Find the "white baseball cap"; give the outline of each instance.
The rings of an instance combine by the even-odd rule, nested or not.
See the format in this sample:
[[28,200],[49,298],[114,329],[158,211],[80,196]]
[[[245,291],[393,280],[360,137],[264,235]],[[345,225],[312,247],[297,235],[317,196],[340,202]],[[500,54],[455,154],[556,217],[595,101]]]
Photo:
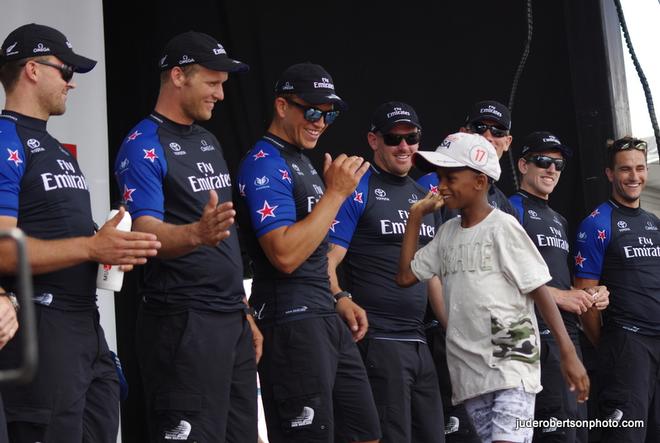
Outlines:
[[496,150],[490,142],[481,135],[460,132],[448,135],[435,151],[417,151],[414,155],[413,160],[416,166],[423,171],[432,172],[438,167],[451,168],[469,167],[480,172],[497,181],[501,175],[501,170]]

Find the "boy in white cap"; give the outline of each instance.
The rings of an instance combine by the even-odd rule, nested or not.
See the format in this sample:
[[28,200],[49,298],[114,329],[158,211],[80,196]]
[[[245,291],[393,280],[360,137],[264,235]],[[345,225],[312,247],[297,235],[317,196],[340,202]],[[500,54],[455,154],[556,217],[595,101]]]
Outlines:
[[[427,170],[436,169],[441,179],[438,194],[431,194],[412,206],[401,251],[397,283],[406,286],[438,276],[442,280],[448,317],[447,332],[447,357],[453,389],[453,404],[464,403],[479,436],[485,442],[497,441],[532,442],[533,428],[525,427],[525,421],[533,418],[535,395],[541,390],[539,334],[534,309],[534,302],[557,340],[562,358],[562,369],[571,390],[578,390],[578,401],[586,400],[589,389],[589,380],[563,324],[558,310],[545,285],[551,278],[545,262],[515,218],[500,211],[494,211],[486,199],[490,182],[499,178],[501,172],[495,148],[482,135],[457,133],[447,137],[435,152],[416,152],[415,165]],[[418,233],[422,216],[438,209],[444,204],[451,209],[460,209],[462,215],[443,224],[432,241],[417,252]]]

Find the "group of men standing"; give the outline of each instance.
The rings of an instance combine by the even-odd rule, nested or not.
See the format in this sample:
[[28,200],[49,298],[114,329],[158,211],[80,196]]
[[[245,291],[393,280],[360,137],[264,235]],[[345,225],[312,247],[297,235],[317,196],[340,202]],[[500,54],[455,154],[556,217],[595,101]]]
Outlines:
[[[160,91],[153,112],[129,131],[115,160],[115,177],[133,221],[133,233],[115,230],[124,210],[98,230],[93,225],[87,184],[75,158],[45,130],[49,116],[63,114],[73,75],[90,71],[96,62],[74,53],[66,37],[51,27],[32,24],[15,29],[4,41],[0,54],[0,79],[8,97],[0,119],[0,148],[8,157],[0,166],[0,229],[17,226],[25,231],[35,283],[40,357],[38,376],[28,385],[2,388],[9,440],[13,442],[117,441],[119,389],[115,367],[98,321],[94,279],[97,262],[122,265],[125,270],[144,263],[136,346],[144,387],[150,441],[257,442],[256,372],[258,368],[270,442],[444,442],[446,433],[440,384],[444,385],[442,347],[431,353],[424,326],[427,302],[442,325],[447,322],[439,279],[401,289],[394,281],[410,206],[443,184],[430,175],[418,183],[408,176],[423,133],[416,110],[404,102],[386,102],[375,110],[367,135],[374,161],[342,154],[333,159],[326,153],[322,172],[305,155],[347,106],[337,94],[330,74],[317,64],[303,63],[288,67],[277,81],[270,125],[264,135],[243,158],[236,178],[231,177],[218,139],[195,122],[208,120],[230,74],[248,71],[248,65],[228,57],[222,45],[209,35],[191,31],[172,38],[160,58]],[[648,418],[647,435],[660,435],[659,330],[660,310],[657,243],[657,218],[638,207],[646,175],[646,146],[634,139],[621,139],[611,147],[607,175],[613,185],[612,198],[583,222],[578,239],[576,283],[571,283],[566,221],[546,204],[572,151],[550,133],[538,132],[526,138],[518,166],[522,175],[521,191],[507,200],[492,182],[488,201],[517,217],[550,267],[552,294],[575,341],[580,323],[595,344],[600,338],[606,372],[615,382],[602,384],[603,413],[621,419]],[[551,335],[541,325],[543,390],[537,401],[537,417],[581,418],[575,395],[564,385]],[[510,112],[497,101],[477,102],[461,131],[484,135],[500,155],[512,145]],[[15,311],[8,297],[0,296],[0,344],[9,343],[0,353],[0,362],[11,362],[17,359]],[[254,276],[249,306],[242,287],[243,271],[237,223],[252,261]],[[9,293],[15,289],[13,247],[0,245],[2,284]],[[423,219],[419,243],[430,243],[442,221],[461,214],[440,211]],[[540,430],[539,438],[558,438],[551,441],[585,441],[578,431]],[[610,441],[642,441],[644,430],[620,430]],[[645,368],[644,377],[628,369],[630,364]],[[607,313],[601,340],[600,311]],[[456,429],[466,429],[470,439],[469,422],[465,419]],[[453,416],[445,396],[448,426]],[[236,209],[232,202],[234,185],[238,195]],[[629,352],[624,366],[616,357]]]

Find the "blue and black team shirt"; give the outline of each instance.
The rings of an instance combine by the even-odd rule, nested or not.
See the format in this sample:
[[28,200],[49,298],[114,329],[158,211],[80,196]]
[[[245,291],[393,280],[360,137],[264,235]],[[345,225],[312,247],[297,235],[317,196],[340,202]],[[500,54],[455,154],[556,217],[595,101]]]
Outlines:
[[[54,138],[48,134],[46,121],[31,118],[14,112],[4,111],[0,115],[0,215],[17,218],[17,226],[29,236],[44,240],[62,239],[93,235],[95,228],[92,216],[88,184],[75,158]],[[75,266],[44,274],[35,275],[33,279],[35,302],[63,310],[83,310],[96,308],[96,262],[86,262]],[[3,277],[2,284],[6,290],[15,291],[15,280],[10,277]]]
[[655,215],[640,208],[628,208],[610,200],[597,207],[579,226],[576,244],[577,254],[575,258],[575,275],[581,278],[598,280],[610,290],[610,304],[603,312],[605,326],[616,326],[645,335],[660,336],[660,232],[660,220]]
[[[510,197],[510,201],[517,213],[517,218],[539,251],[550,271],[552,280],[546,285],[563,290],[571,289],[571,282],[569,254],[570,245],[567,234],[567,222],[565,218],[548,206],[549,201],[539,198],[522,190]],[[579,320],[576,314],[562,310],[559,310],[568,332],[572,337],[577,337]],[[549,328],[537,310],[538,325],[542,335],[549,334]]]
[[327,237],[298,268],[290,274],[282,273],[272,265],[258,243],[258,238],[276,229],[294,224],[307,216],[324,193],[324,186],[321,178],[301,149],[271,134],[266,134],[244,157],[239,167],[238,190],[244,204],[239,210],[240,229],[244,231],[249,254],[251,258],[254,274],[250,304],[255,309],[257,320],[263,325],[320,316],[334,315],[334,303],[330,290],[326,255],[328,247]]
[[[122,195],[134,220],[142,216],[151,216],[170,224],[183,225],[199,221],[209,198],[209,190],[216,190],[220,203],[232,200],[232,184],[220,144],[212,134],[198,125],[183,125],[175,123],[156,113],[152,113],[133,128],[123,143],[116,159],[114,172]],[[184,307],[204,310],[228,312],[244,309],[243,269],[236,229],[232,225],[229,237],[214,247],[202,245],[189,253],[173,259],[150,258],[145,266],[141,292],[148,308],[159,309]]]
[[[504,193],[492,182],[489,188],[487,197],[489,204],[493,207],[501,210],[515,217],[517,217],[516,211]],[[424,187],[428,191],[438,192],[438,188],[440,180],[438,176],[434,171],[419,178],[418,183]],[[440,209],[442,216],[442,221],[446,221],[458,215],[460,211],[444,207]]]
[[[401,246],[411,205],[426,195],[427,191],[411,178],[392,175],[373,166],[363,177],[354,192],[342,205],[330,233],[330,242],[346,248],[347,252],[342,264],[346,280],[344,287],[351,292],[356,302],[367,311],[369,318],[368,338],[377,338],[424,341],[423,325],[427,302],[426,283],[419,283],[408,288],[400,288],[395,282]],[[419,242],[421,247],[431,241],[435,234],[435,222],[432,214],[428,214],[423,219],[420,231]]]

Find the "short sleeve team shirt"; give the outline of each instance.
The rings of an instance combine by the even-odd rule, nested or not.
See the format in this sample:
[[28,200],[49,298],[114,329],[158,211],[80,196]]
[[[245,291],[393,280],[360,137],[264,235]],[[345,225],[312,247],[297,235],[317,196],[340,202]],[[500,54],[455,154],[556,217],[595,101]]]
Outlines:
[[[409,215],[410,206],[426,195],[427,191],[408,176],[401,177],[390,174],[372,165],[371,169],[364,175],[353,194],[342,204],[330,233],[330,242],[348,249],[342,264],[346,280],[345,288],[351,292],[355,301],[368,312],[369,320],[368,337],[380,338],[424,341],[423,325],[427,302],[426,284],[422,283],[406,288],[399,287],[395,281],[402,241]],[[432,215],[425,215],[420,230],[420,245],[426,245],[435,235],[435,223]]]
[[653,214],[640,208],[629,208],[610,200],[601,204],[580,223],[576,240],[575,275],[581,278],[596,280],[607,286],[610,293],[610,303],[607,309],[603,311],[603,318],[606,326],[620,327],[630,331],[652,336],[660,336],[660,231],[660,220]]
[[[142,216],[149,216],[178,226],[199,221],[209,198],[209,190],[216,190],[220,203],[232,200],[232,183],[220,144],[212,134],[198,125],[180,125],[156,113],[152,113],[133,128],[123,142],[116,159],[114,172],[121,194],[134,220]],[[203,245],[189,253],[172,259],[150,258],[145,266],[141,291],[147,306],[156,309],[175,307],[187,307],[211,311],[230,312],[244,309],[243,265],[235,226],[230,226],[230,236],[214,247]]]
[[[62,239],[94,235],[95,227],[92,217],[88,184],[74,156],[47,132],[47,122],[4,110],[0,116],[0,196],[0,215],[17,218],[17,226],[28,236],[44,240]],[[87,262],[56,271],[33,276],[35,303],[65,310],[87,310],[96,308],[96,262]],[[3,288],[10,291],[16,290],[14,277],[2,277]]]
[[[567,290],[571,288],[571,278],[569,264],[570,243],[567,234],[567,223],[564,217],[549,207],[547,200],[541,199],[522,190],[510,197],[511,202],[517,213],[517,218],[543,257],[552,275],[552,279],[547,285],[562,290]],[[572,337],[576,337],[578,333],[578,315],[559,309],[567,330]],[[549,334],[549,329],[540,315],[537,315],[540,330]]]
[[310,213],[325,191],[322,179],[303,150],[271,134],[266,134],[243,158],[239,167],[238,190],[243,205],[238,210],[240,227],[244,234],[251,259],[254,275],[250,304],[254,308],[256,319],[263,325],[307,318],[334,315],[334,303],[330,290],[327,266],[327,255],[328,245],[327,236],[304,262],[290,274],[283,273],[273,266],[259,245],[258,239],[271,231],[292,225],[303,219]]

